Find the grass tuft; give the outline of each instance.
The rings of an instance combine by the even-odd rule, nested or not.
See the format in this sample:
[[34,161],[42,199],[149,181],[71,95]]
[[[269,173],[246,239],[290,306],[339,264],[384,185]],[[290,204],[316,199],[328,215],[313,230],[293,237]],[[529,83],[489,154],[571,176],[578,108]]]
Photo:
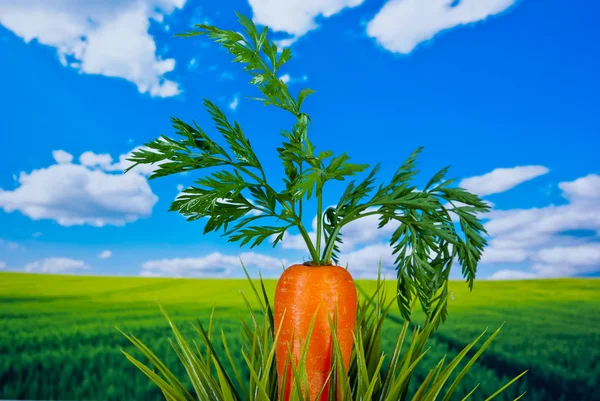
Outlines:
[[[416,390],[410,391],[412,381],[416,380],[414,373],[428,351],[427,342],[440,323],[443,307],[436,307],[437,312],[425,320],[422,326],[412,327],[407,320],[401,326],[394,348],[389,356],[381,352],[381,335],[388,312],[396,300],[387,301],[383,279],[378,278],[374,292],[370,295],[364,290],[359,290],[359,303],[353,353],[348,373],[344,369],[341,354],[334,334],[329,378],[329,400],[348,401],[449,401],[473,365],[498,334],[502,327],[494,331],[475,352],[471,352],[486,334],[486,330],[465,347],[449,362],[445,355],[416,386]],[[193,327],[200,341],[186,339],[161,306],[161,310],[169,324],[175,339],[171,344],[187,374],[187,379],[178,379],[143,342],[132,335],[123,334],[147,360],[146,365],[123,350],[124,355],[157,386],[168,401],[278,401],[277,376],[274,361],[275,348],[279,328],[274,327],[273,313],[261,276],[258,289],[248,275],[248,280],[259,306],[258,314],[242,292],[250,322],[242,318],[242,340],[241,353],[248,375],[241,374],[236,360],[232,355],[225,333],[221,333],[221,353],[217,352],[217,345],[210,335],[215,314],[213,309],[207,330],[199,320]],[[293,382],[290,401],[315,401],[308,399],[308,380],[304,366],[305,351],[298,364],[291,367]],[[492,400],[527,372],[523,372],[490,395],[478,394],[478,386],[462,396],[465,401],[474,395],[479,399]],[[334,333],[336,322],[333,317],[330,321]],[[406,340],[411,330],[413,335],[407,345]],[[445,303],[447,298],[440,298],[438,303]],[[310,334],[305,345],[310,343]],[[283,377],[284,382],[291,378]]]

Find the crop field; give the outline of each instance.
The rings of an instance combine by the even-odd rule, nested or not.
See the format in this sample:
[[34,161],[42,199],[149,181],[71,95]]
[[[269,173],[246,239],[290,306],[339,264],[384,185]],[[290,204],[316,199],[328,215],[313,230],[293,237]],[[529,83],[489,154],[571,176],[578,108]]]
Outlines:
[[[3,273],[0,277],[0,399],[59,400],[160,400],[160,394],[144,376],[123,357],[121,349],[132,352],[133,348],[115,327],[139,337],[176,372],[183,373],[168,343],[170,331],[157,306],[159,301],[185,333],[193,335],[187,324],[198,318],[206,323],[214,305],[216,309],[214,334],[225,331],[234,357],[242,358],[236,343],[245,309],[239,289],[252,301],[253,296],[246,280],[128,278],[38,275]],[[472,400],[483,400],[511,378],[529,368],[527,375],[497,400],[511,400],[526,390],[525,400],[546,400],[561,401],[600,400],[600,363],[600,280],[588,279],[559,280],[496,282],[477,281],[472,294],[463,282],[451,282],[452,296],[448,321],[431,340],[427,361],[437,361],[446,353],[450,357],[488,327],[488,333],[505,323],[500,334],[455,394],[464,395],[480,382]],[[400,315],[393,313],[384,331],[384,349],[393,343],[399,330]],[[374,282],[359,281],[359,285],[369,293],[374,287]],[[275,281],[266,281],[267,290],[273,293]],[[417,380],[425,375],[417,371]],[[389,294],[393,289],[393,283],[389,283]]]

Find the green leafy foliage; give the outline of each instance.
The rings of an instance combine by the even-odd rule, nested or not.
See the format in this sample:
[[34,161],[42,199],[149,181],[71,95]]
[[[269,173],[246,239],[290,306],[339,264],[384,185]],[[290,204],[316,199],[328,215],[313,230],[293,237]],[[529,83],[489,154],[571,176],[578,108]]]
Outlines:
[[[409,329],[409,321],[404,321],[386,370],[381,368],[387,357],[380,352],[381,329],[389,311],[382,280],[378,280],[374,294],[361,299],[350,369],[346,371],[342,362],[341,350],[334,334],[329,379],[329,399],[341,401],[395,401],[407,399],[421,401],[449,400],[462,380],[476,361],[501,330],[495,330],[471,357],[466,356],[485,334],[481,334],[447,363],[445,357],[438,362],[412,394],[408,392],[414,371],[428,351],[425,346],[439,319],[441,309],[422,327],[415,328],[406,352],[401,352]],[[148,361],[149,367],[124,350],[125,356],[153,382],[159,387],[166,400],[182,401],[201,400],[230,401],[276,401],[280,399],[277,390],[278,377],[274,366],[275,346],[280,328],[274,327],[269,300],[261,280],[262,298],[257,287],[249,280],[261,313],[259,317],[245,296],[244,300],[251,322],[249,326],[242,318],[242,355],[250,374],[249,380],[242,379],[236,371],[236,364],[230,356],[226,335],[222,334],[223,346],[228,356],[226,361],[221,360],[215,350],[215,344],[200,320],[194,328],[200,340],[200,345],[186,339],[161,307],[162,312],[168,321],[176,340],[170,342],[193,385],[194,397],[166,366],[151,350],[135,337],[125,335]],[[315,319],[313,319],[298,365],[292,366],[293,384],[290,399],[296,401],[310,401],[307,390],[308,379],[304,364]],[[522,376],[523,372],[484,400],[492,400]],[[330,317],[331,333],[337,333],[335,317]],[[466,357],[468,362],[458,371],[459,366]],[[464,401],[476,393],[465,394]],[[447,299],[443,298],[438,301],[444,304]],[[202,346],[206,351],[206,356],[200,350]],[[234,373],[229,375],[227,368]],[[283,377],[284,382],[291,378]]]
[[[185,37],[205,35],[226,49],[251,77],[250,84],[258,88],[263,97],[255,99],[291,113],[296,120],[290,132],[282,131],[284,140],[277,150],[285,175],[283,189],[277,190],[271,185],[248,139],[238,123],[229,121],[225,114],[211,101],[205,100],[204,105],[227,146],[222,148],[195,123],[191,124],[172,118],[177,138],[162,136],[134,153],[130,159],[135,164],[152,164],[157,166],[150,179],[200,169],[218,169],[198,180],[172,203],[170,211],[179,212],[190,220],[208,218],[203,232],[221,231],[230,241],[256,246],[268,240],[277,244],[289,229],[296,228],[305,240],[312,264],[316,266],[339,262],[339,245],[343,242],[342,231],[348,224],[370,215],[379,216],[379,228],[390,224],[396,227],[390,240],[396,259],[400,311],[405,318],[410,318],[410,306],[414,298],[418,299],[426,313],[433,314],[440,298],[447,296],[447,279],[453,263],[459,263],[471,289],[485,244],[485,229],[477,217],[490,209],[479,197],[453,185],[454,181],[445,178],[448,167],[433,176],[421,191],[413,182],[417,173],[416,162],[421,149],[416,149],[398,169],[388,184],[375,185],[376,167],[359,183],[351,180],[335,208],[322,209],[323,190],[328,182],[345,180],[365,172],[370,165],[353,163],[345,152],[336,156],[330,151],[317,151],[307,135],[312,120],[301,108],[314,90],[306,88],[293,97],[284,81],[278,78],[278,71],[293,57],[290,49],[278,50],[276,44],[268,39],[268,27],[259,31],[250,19],[238,15],[243,32],[220,29],[209,25],[196,25],[197,30],[178,35]],[[303,223],[303,201],[317,197],[317,230],[314,244]],[[276,221],[278,225],[263,225],[265,218]],[[441,306],[441,322],[446,318],[445,306]],[[453,221],[452,216],[457,216],[458,225]]]

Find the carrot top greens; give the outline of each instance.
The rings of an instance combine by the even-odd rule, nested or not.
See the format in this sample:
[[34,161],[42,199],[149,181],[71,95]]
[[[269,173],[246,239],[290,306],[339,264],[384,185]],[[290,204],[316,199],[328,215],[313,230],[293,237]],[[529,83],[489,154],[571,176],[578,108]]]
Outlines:
[[[445,178],[448,166],[435,174],[423,189],[419,189],[411,182],[417,173],[415,166],[421,148],[414,151],[398,169],[390,182],[376,185],[378,165],[370,169],[362,180],[351,180],[336,205],[323,210],[323,190],[327,181],[348,179],[368,170],[370,165],[352,163],[345,153],[336,156],[330,151],[317,152],[308,135],[311,122],[309,115],[302,110],[303,103],[315,90],[305,88],[293,97],[284,81],[278,78],[278,71],[293,57],[289,47],[279,51],[275,43],[267,39],[268,27],[259,31],[250,19],[237,15],[244,29],[242,33],[202,24],[195,27],[199,30],[177,35],[187,37],[205,34],[226,49],[251,77],[250,83],[258,88],[264,97],[254,99],[289,112],[296,118],[291,131],[283,131],[284,142],[276,149],[285,171],[284,188],[279,190],[272,186],[248,139],[237,122],[231,122],[217,105],[205,99],[204,104],[227,146],[220,146],[194,122],[189,124],[177,118],[171,118],[178,137],[172,138],[164,135],[134,152],[129,160],[134,163],[130,169],[140,164],[157,164],[150,179],[194,170],[213,168],[217,170],[200,178],[176,198],[170,208],[192,220],[208,217],[203,233],[220,231],[232,241],[254,247],[269,239],[275,246],[289,229],[296,228],[306,243],[312,264],[318,266],[338,262],[343,227],[361,218],[374,215],[379,217],[379,228],[389,224],[397,226],[389,241],[394,253],[398,280],[398,303],[403,317],[410,318],[410,303],[416,295],[426,313],[431,314],[433,305],[443,305],[442,317],[445,317],[445,303],[434,302],[447,295],[447,282],[451,267],[456,260],[461,267],[463,275],[472,289],[479,259],[486,244],[485,231],[477,215],[490,209],[478,196],[453,186],[454,180]],[[316,242],[311,238],[303,222],[303,202],[316,197],[317,209]],[[275,221],[274,225],[259,224],[265,218]],[[451,212],[458,217],[459,230],[451,216]]]

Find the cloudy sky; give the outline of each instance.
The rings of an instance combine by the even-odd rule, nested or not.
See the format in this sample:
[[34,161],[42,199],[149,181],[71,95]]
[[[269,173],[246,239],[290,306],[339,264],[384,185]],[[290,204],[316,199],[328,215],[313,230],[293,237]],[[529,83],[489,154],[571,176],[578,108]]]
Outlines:
[[[253,17],[257,24],[270,26],[279,45],[291,46],[295,56],[281,76],[295,93],[306,86],[318,90],[305,104],[313,122],[312,139],[322,149],[348,152],[357,163],[382,163],[382,178],[389,178],[402,160],[418,146],[426,146],[419,165],[424,181],[445,165],[452,165],[451,176],[495,206],[485,218],[490,243],[479,269],[479,278],[519,278],[598,275],[600,271],[600,96],[600,54],[593,50],[600,33],[596,19],[600,6],[591,2],[492,0],[262,0],[209,2],[194,0],[0,0],[0,75],[4,78],[0,107],[0,270],[34,272],[115,275],[222,277],[240,275],[239,256],[251,268],[276,277],[282,265],[306,260],[307,253],[292,233],[274,250],[268,244],[252,250],[228,243],[217,234],[202,236],[202,222],[189,223],[166,209],[181,189],[194,181],[193,174],[147,182],[148,169],[138,169],[123,176],[128,152],[160,134],[172,134],[169,116],[196,121],[214,135],[201,98],[211,98],[241,124],[274,182],[282,176],[275,149],[280,142],[279,130],[291,126],[288,116],[245,98],[258,95],[228,55],[204,39],[179,39],[171,36],[201,22],[237,30],[234,10]],[[387,269],[394,267],[386,241],[390,230],[374,230],[375,221],[365,220],[345,230],[346,245],[342,259],[358,277],[372,275],[380,258]],[[335,204],[342,188],[333,184],[326,193],[325,204]]]

